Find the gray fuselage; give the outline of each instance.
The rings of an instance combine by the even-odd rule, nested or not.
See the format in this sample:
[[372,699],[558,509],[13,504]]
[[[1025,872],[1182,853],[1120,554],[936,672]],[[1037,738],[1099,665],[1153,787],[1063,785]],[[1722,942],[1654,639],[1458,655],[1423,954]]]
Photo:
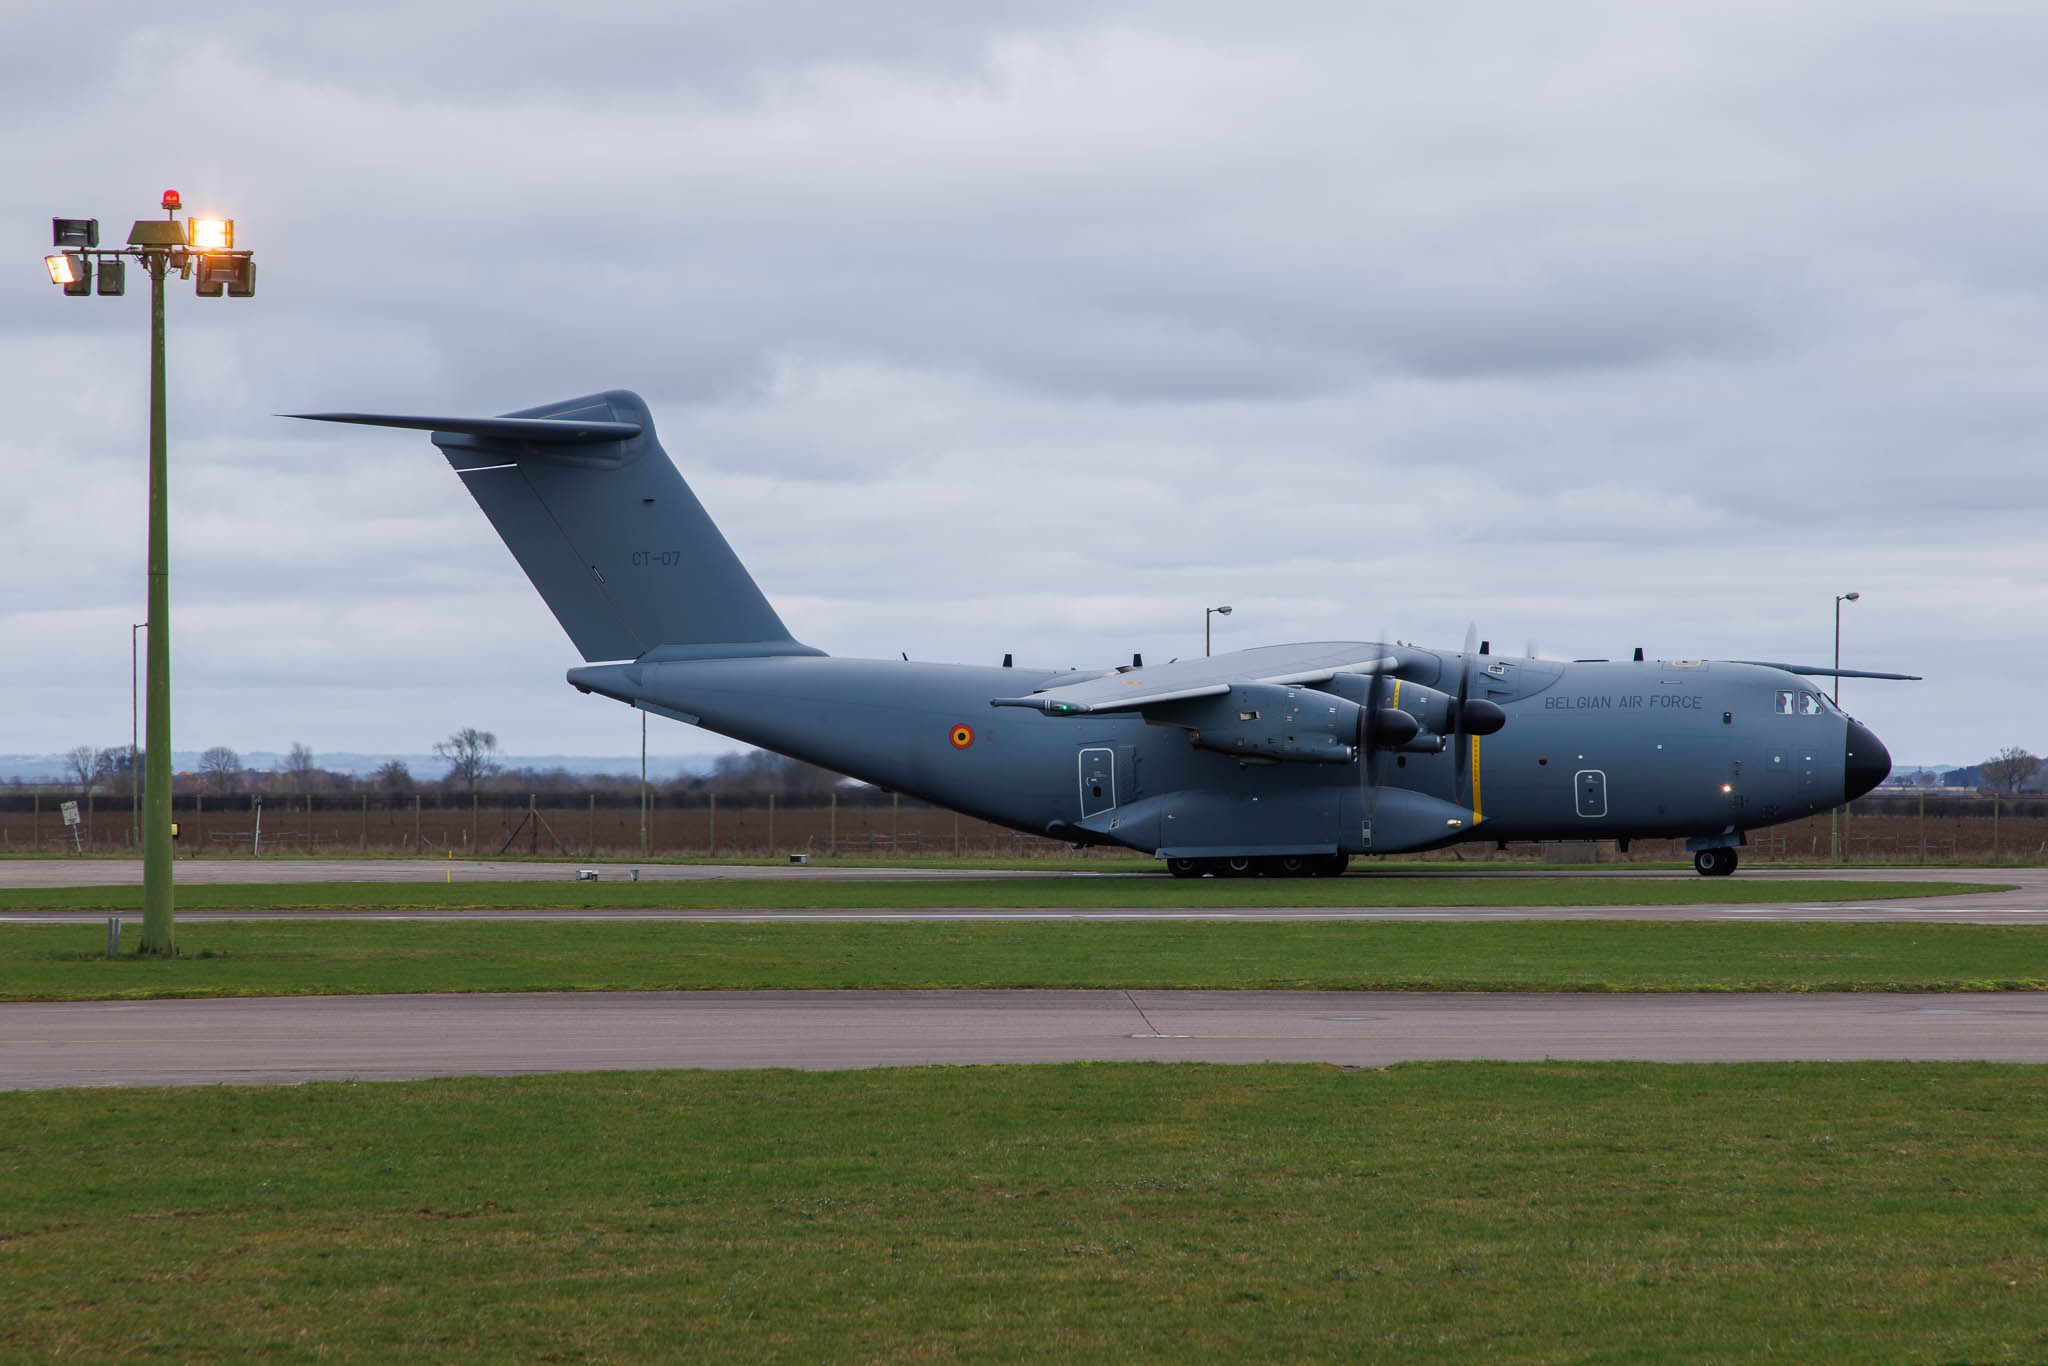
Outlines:
[[[1026,832],[1174,855],[1212,856],[1298,852],[1391,853],[1468,840],[1671,837],[1737,843],[1744,831],[1825,811],[1871,787],[1890,766],[1874,736],[1832,707],[1812,681],[1771,667],[1721,662],[1558,662],[1477,655],[1473,675],[1509,720],[1495,735],[1454,737],[1444,751],[1379,754],[1376,791],[1365,783],[1364,763],[1258,762],[1194,747],[1188,731],[1127,712],[1065,717],[989,705],[992,699],[1077,677],[1063,672],[805,656],[584,666],[570,673],[572,683],[814,764]],[[1443,679],[1458,675],[1463,656],[1399,646],[1410,679],[1434,657]],[[1367,657],[1387,646],[1335,643],[1306,648]],[[1470,758],[1469,800],[1455,760]]]

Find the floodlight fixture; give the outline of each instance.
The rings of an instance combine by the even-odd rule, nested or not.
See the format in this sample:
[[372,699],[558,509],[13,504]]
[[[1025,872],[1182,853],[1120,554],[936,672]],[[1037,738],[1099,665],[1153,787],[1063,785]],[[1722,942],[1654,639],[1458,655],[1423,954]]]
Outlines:
[[218,253],[203,255],[197,258],[196,293],[202,297],[252,297],[255,289],[255,264],[248,255]]
[[97,219],[52,218],[52,245],[58,247],[75,247],[96,248],[99,244],[99,224]]
[[97,293],[104,297],[119,296],[125,294],[125,261],[112,256],[101,259],[97,269]]
[[233,249],[234,224],[232,219],[187,219],[187,241],[192,248],[202,251],[224,251]]
[[92,292],[93,262],[91,257],[83,253],[67,252],[44,258],[53,282],[59,284],[66,296],[86,296]]

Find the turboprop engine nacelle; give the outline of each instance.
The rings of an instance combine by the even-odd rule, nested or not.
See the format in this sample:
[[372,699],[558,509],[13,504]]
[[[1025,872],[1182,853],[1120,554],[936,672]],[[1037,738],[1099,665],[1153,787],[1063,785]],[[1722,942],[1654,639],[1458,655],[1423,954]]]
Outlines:
[[[1412,682],[1380,682],[1381,709],[1373,720],[1373,743],[1396,752],[1439,753],[1445,748],[1448,737],[1456,733],[1491,735],[1506,723],[1506,713],[1496,703],[1468,697],[1463,706],[1461,727],[1459,703],[1454,695]],[[1330,683],[1331,690],[1359,702],[1366,701],[1372,680],[1364,676],[1341,676]]]
[[1225,695],[1147,707],[1147,722],[1186,728],[1195,747],[1256,761],[1283,762],[1349,763],[1356,758],[1363,708],[1349,699],[1312,688],[1267,684],[1246,684],[1232,687]]

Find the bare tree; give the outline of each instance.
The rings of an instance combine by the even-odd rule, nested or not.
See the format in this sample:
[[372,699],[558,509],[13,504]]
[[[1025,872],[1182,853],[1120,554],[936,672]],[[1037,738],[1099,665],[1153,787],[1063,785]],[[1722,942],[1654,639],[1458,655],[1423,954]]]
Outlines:
[[407,765],[401,760],[393,759],[375,769],[373,781],[380,789],[391,792],[409,792],[414,786],[414,780]]
[[[102,785],[110,782],[117,770],[116,751],[109,749],[96,749],[90,746],[78,746],[65,754],[65,773],[80,793],[88,843],[92,838],[93,793]],[[125,759],[125,749],[119,756]]]
[[75,787],[84,795],[89,796],[97,781],[95,761],[98,752],[91,746],[78,746],[67,752],[65,756],[65,773],[71,785]]
[[294,741],[287,756],[279,763],[279,771],[286,775],[294,792],[306,792],[316,771],[315,756],[307,745]]
[[199,769],[211,791],[223,793],[231,791],[242,774],[242,765],[239,755],[227,746],[218,746],[207,749],[201,756]]
[[461,782],[474,798],[479,781],[498,772],[502,766],[494,757],[497,751],[497,739],[493,733],[465,727],[433,746],[435,754],[449,763],[450,767],[446,779],[450,782]]
[[1998,789],[2016,792],[2041,769],[2042,760],[2023,747],[2010,746],[2001,750],[1997,756],[1977,765],[1985,782]]

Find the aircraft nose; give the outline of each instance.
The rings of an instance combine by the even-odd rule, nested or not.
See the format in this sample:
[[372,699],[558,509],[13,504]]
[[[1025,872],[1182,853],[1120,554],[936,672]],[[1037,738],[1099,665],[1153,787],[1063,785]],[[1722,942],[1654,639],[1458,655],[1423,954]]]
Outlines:
[[1845,789],[1844,801],[1851,801],[1873,789],[1889,775],[1892,763],[1888,750],[1873,732],[1859,722],[1850,719],[1846,738],[1844,771]]

